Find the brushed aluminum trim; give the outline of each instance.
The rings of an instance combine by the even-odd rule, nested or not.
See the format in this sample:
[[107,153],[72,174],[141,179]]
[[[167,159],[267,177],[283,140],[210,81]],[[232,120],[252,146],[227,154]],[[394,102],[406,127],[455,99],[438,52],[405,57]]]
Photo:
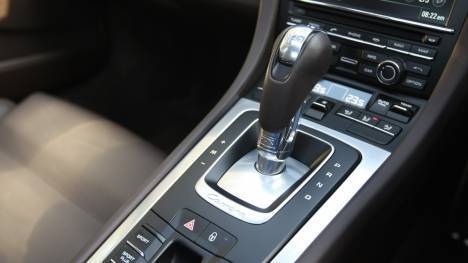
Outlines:
[[239,160],[221,177],[217,184],[217,186],[234,196],[260,209],[267,209],[297,182],[307,174],[309,167],[291,157],[286,158],[286,168],[280,174],[272,175],[265,175],[257,171],[255,167],[258,153],[255,148]]
[[[334,146],[328,142],[322,139],[310,134],[299,128],[299,132],[325,143],[330,146],[331,150],[327,156],[307,177],[287,198],[273,210],[269,212],[260,212],[242,205],[234,201],[220,193],[208,185],[205,179],[210,170],[215,166],[222,156],[220,156],[197,182],[195,187],[196,191],[203,199],[224,212],[245,222],[253,224],[261,224],[266,222],[270,219],[303,188],[331,157],[335,151]],[[242,132],[244,133],[255,123],[259,120],[257,119],[247,128]],[[238,139],[243,135],[241,133],[229,147],[235,144]],[[258,108],[254,110],[258,110]]]

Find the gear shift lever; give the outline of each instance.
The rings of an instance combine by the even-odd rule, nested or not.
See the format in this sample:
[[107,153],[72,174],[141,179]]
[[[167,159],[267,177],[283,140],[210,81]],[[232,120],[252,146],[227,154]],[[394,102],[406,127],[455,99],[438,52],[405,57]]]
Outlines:
[[317,31],[312,27],[298,25],[287,29],[276,39],[265,78],[260,108],[260,120],[261,129],[257,144],[258,154],[258,159],[255,165],[258,172],[267,175],[273,175],[281,173],[285,167],[285,161],[292,151],[294,144],[298,123],[303,111],[303,106],[311,89],[324,75],[328,69],[332,54],[330,42],[326,34]]

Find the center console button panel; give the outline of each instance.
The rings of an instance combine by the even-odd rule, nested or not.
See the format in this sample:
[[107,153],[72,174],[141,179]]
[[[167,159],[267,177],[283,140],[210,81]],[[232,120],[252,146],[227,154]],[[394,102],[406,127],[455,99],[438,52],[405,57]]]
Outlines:
[[343,106],[337,111],[337,115],[350,120],[354,122],[348,129],[348,131],[372,141],[384,145],[390,143],[393,138],[398,135],[401,130],[401,128],[394,124],[383,120],[378,115],[374,115],[366,113],[362,113],[347,106]]
[[[305,116],[322,124],[340,131],[351,134],[363,140],[373,143],[382,147],[387,147],[391,149],[397,145],[402,138],[396,139],[403,136],[406,132],[412,120],[418,112],[422,104],[417,104],[400,99],[396,97],[369,90],[350,84],[346,84],[327,79],[319,82],[312,90],[312,102],[310,106],[304,113]],[[257,101],[261,96],[262,88],[257,88],[252,90],[249,96]],[[362,126],[368,127],[365,130]],[[352,128],[350,124],[355,124]]]
[[[283,5],[283,11],[281,19],[283,27],[299,24],[310,24],[317,25],[328,34],[333,43],[334,57],[330,72],[341,76],[379,87],[391,92],[397,92],[426,99],[429,97],[439,78],[448,59],[458,32],[433,32],[426,29],[414,27],[410,28],[401,26],[396,23],[374,23],[351,18],[346,14],[339,15],[333,12],[329,12],[319,5],[283,0],[288,3]],[[385,60],[395,61],[398,66],[389,63],[379,66]]]
[[[144,218],[138,223],[137,227],[129,233],[124,241],[114,249],[105,262],[118,263],[135,263],[158,262],[173,262],[173,260],[190,257],[190,259],[199,257],[207,262],[226,262],[221,257],[231,249],[235,245],[236,241],[235,237],[187,209],[180,209],[174,217],[174,222],[182,222],[188,220],[185,224],[187,228],[192,229],[199,225],[201,230],[194,241],[187,239],[187,232],[178,227],[181,224],[175,223],[174,227],[167,223],[152,211],[148,212]],[[205,234],[211,231],[206,238],[205,243]],[[176,232],[174,228],[179,229]]]

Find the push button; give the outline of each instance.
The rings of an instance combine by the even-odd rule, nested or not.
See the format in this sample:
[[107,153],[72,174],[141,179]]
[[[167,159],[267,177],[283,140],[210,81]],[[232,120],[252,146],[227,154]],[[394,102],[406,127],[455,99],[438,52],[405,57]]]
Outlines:
[[362,59],[366,60],[370,62],[379,63],[383,61],[386,57],[384,54],[382,54],[375,52],[363,50],[362,53]]
[[364,113],[360,115],[359,119],[360,121],[373,126],[377,125],[377,124],[380,120],[381,119],[377,116],[373,116],[369,114]]
[[413,117],[414,113],[414,110],[410,108],[403,105],[396,104],[391,106],[390,110],[387,114],[387,116],[391,118],[399,121],[405,123],[409,122],[409,120]]
[[398,135],[400,133],[401,129],[402,128],[386,121],[383,121],[383,120],[376,126],[380,129],[387,132],[392,134],[394,136]]
[[429,35],[425,35],[423,39],[423,43],[431,45],[438,45],[440,41],[440,37],[439,36]]
[[352,30],[345,30],[344,36],[345,35],[352,38],[359,39],[361,40],[363,37],[363,33],[358,31]]
[[422,90],[424,89],[426,84],[426,80],[421,79],[409,76],[405,78],[405,79],[403,82],[403,86],[408,87],[413,89]]
[[375,78],[376,76],[376,67],[374,66],[369,65],[365,64],[361,64],[359,67],[359,73],[367,76]]
[[207,228],[203,232],[199,238],[198,237],[197,243],[208,250],[214,254],[222,257],[223,256],[230,251],[237,241],[235,237],[213,224],[209,224]]
[[409,61],[407,61],[406,64],[406,70],[410,72],[425,76],[428,76],[431,70],[431,67],[426,65],[424,65]]
[[365,34],[364,36],[364,40],[375,44],[382,45],[386,45],[387,40],[384,38],[380,36],[372,34]]
[[389,100],[382,98],[380,98],[371,106],[370,110],[373,112],[384,115],[387,113],[391,106],[391,102]]
[[127,245],[124,245],[119,249],[109,258],[108,262],[119,263],[128,263],[145,262],[147,262],[141,259],[139,254],[133,249]]
[[404,51],[410,51],[411,47],[411,44],[408,43],[395,40],[389,40],[388,43],[388,47]]
[[361,112],[344,106],[338,110],[336,114],[345,117],[347,117],[355,119],[359,118],[361,114]]
[[393,136],[387,134],[377,130],[377,129],[366,126],[361,124],[355,123],[350,126],[347,130],[352,133],[369,140],[376,143],[380,144],[385,145],[391,142],[393,138]]
[[127,241],[128,245],[135,249],[141,256],[147,258],[145,259],[150,259],[157,251],[162,245],[162,242],[158,239],[151,233],[142,227],[141,227],[131,234]]
[[434,58],[437,52],[437,51],[433,49],[425,47],[419,46],[413,46],[411,50],[412,53],[429,57]]
[[319,98],[312,102],[310,109],[309,109],[305,112],[306,116],[319,120],[323,119],[323,118],[330,110],[334,105],[335,104],[327,100],[320,98]]
[[209,223],[207,220],[196,214],[188,210],[184,209],[178,212],[175,217],[171,220],[170,224],[180,233],[193,241],[195,241],[205,229]]

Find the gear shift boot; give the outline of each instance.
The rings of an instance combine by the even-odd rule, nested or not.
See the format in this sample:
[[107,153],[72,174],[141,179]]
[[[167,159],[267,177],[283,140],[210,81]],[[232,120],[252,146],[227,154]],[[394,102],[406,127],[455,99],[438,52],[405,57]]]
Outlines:
[[282,173],[272,176],[262,174],[255,169],[254,164],[257,159],[257,150],[253,150],[246,155],[234,164],[223,176],[217,185],[225,191],[243,201],[259,209],[264,210],[272,206],[277,200],[281,200],[281,197],[291,192],[303,176],[308,172],[310,168],[302,163],[290,157],[286,159],[286,168]]

